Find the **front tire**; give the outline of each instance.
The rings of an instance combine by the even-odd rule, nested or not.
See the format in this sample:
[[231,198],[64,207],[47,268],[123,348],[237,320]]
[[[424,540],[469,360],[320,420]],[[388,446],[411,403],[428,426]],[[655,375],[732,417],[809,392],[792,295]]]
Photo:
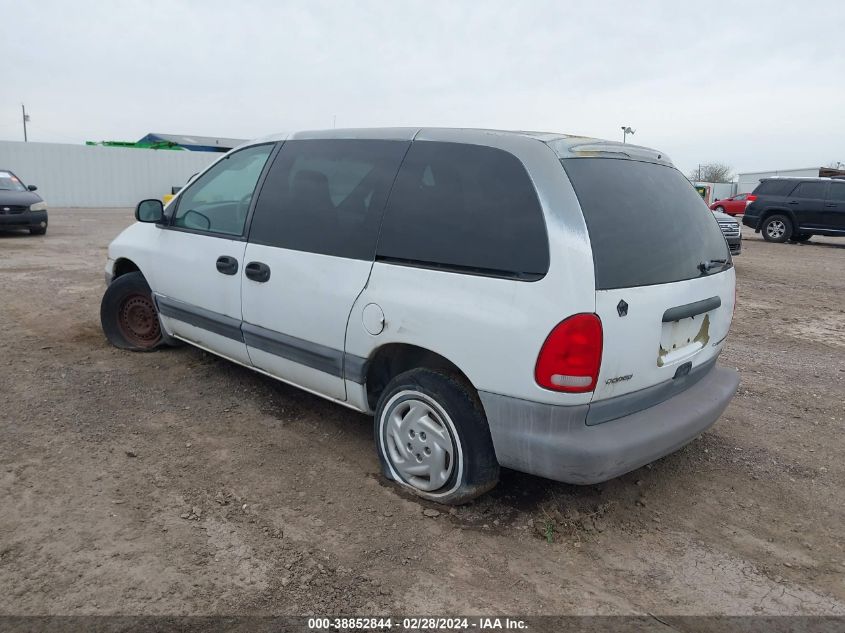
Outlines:
[[107,288],[101,303],[101,320],[102,328],[109,342],[121,349],[136,351],[150,351],[162,344],[162,332],[151,290],[142,274],[136,271],[122,275],[113,281]]
[[726,211],[724,207],[720,206],[716,207],[715,211],[721,213],[726,214]]
[[454,376],[427,369],[412,369],[393,378],[380,396],[374,420],[374,431],[378,454],[385,475],[411,490],[420,497],[443,504],[456,505],[468,502],[493,488],[498,481],[499,470],[486,418],[476,392],[464,381]]
[[47,227],[34,227],[29,229],[30,234],[33,235],[45,235],[47,231]]
[[763,237],[766,241],[780,243],[786,242],[791,237],[793,230],[791,221],[786,215],[777,214],[769,216],[765,219],[761,228]]

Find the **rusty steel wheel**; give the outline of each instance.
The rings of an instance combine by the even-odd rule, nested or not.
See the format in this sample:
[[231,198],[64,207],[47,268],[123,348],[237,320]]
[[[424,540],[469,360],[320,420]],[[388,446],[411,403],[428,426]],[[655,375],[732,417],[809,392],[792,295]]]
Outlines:
[[149,351],[160,346],[164,338],[150,288],[140,272],[131,272],[117,278],[107,288],[101,304],[101,323],[108,340],[116,347],[138,351]]
[[128,341],[137,347],[148,348],[157,344],[161,337],[161,331],[156,310],[151,297],[140,294],[133,294],[126,297],[122,302],[118,311],[118,322],[121,332]]

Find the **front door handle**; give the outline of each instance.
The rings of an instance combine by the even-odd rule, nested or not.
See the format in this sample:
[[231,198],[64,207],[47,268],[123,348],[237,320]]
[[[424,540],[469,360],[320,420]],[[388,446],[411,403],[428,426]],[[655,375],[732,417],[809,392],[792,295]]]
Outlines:
[[253,261],[248,263],[245,268],[245,273],[248,278],[254,281],[262,283],[266,282],[270,279],[271,271],[267,264]]
[[835,204],[825,204],[825,207],[828,208],[835,208],[839,205]]
[[789,201],[788,204],[792,205],[796,205],[799,204],[799,201]]
[[219,273],[230,275],[236,275],[238,268],[238,262],[234,257],[228,256],[220,256],[216,262],[216,267]]

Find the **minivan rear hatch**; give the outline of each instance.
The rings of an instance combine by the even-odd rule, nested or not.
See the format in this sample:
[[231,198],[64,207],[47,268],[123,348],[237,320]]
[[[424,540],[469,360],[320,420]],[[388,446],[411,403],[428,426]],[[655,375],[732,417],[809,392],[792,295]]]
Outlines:
[[587,226],[594,259],[596,287],[596,312],[602,321],[604,353],[587,423],[599,423],[652,406],[693,384],[711,368],[727,335],[733,313],[735,278],[729,249],[716,220],[689,181],[677,169],[663,162],[625,158],[581,157],[560,160],[578,197]]

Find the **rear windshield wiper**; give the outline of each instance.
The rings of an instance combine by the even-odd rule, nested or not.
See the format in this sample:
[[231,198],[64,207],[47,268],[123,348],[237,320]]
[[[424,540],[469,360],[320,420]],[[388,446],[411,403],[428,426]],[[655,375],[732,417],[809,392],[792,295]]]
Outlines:
[[724,266],[728,264],[728,259],[712,259],[704,261],[698,264],[698,268],[702,274],[708,274],[713,267],[720,266]]

